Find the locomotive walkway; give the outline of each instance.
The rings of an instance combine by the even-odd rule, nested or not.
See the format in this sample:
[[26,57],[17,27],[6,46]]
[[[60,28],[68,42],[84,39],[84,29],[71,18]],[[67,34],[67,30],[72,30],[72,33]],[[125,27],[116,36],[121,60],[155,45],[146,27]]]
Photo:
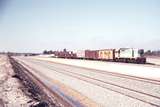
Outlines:
[[[124,74],[120,74],[118,73],[92,69],[74,66],[47,61],[26,57],[16,57],[15,59],[24,66],[30,70],[36,77],[40,79],[49,87],[58,93],[63,97],[72,103],[73,105],[81,107],[82,106],[95,106],[116,107],[160,107],[160,82],[157,78],[155,79],[141,77],[139,76],[137,77]],[[142,65],[138,65],[136,66],[140,66]]]

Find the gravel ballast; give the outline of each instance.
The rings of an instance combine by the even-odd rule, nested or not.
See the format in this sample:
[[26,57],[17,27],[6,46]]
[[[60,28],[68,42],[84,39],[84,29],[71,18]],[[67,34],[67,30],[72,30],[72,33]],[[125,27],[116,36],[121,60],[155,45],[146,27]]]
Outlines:
[[23,70],[18,68],[13,60],[9,59],[11,58],[5,55],[0,55],[0,107],[56,107],[58,106],[50,102],[45,94],[38,85],[31,80],[23,71]]
[[1,55],[0,58],[0,107],[27,107],[31,106],[35,103],[37,102],[25,94],[22,90],[23,88],[24,90],[24,86],[20,83],[19,79],[18,79],[14,77],[15,73],[14,72],[7,56],[3,55]]

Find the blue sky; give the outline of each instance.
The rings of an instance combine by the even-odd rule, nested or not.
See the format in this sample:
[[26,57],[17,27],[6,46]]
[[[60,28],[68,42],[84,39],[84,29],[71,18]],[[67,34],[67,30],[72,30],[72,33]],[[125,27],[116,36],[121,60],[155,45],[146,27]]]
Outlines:
[[128,47],[150,49],[160,49],[160,0],[1,0],[0,9],[0,51],[7,51],[30,52],[40,52],[45,49],[49,49],[56,50],[66,48],[70,50],[81,49],[92,49],[115,48]]

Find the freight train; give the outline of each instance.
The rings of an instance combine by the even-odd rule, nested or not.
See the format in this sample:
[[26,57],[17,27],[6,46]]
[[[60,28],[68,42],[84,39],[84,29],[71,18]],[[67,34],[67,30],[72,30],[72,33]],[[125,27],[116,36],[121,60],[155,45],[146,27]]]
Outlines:
[[86,50],[78,51],[74,53],[72,51],[70,52],[66,51],[66,49],[62,50],[64,51],[61,51],[57,52],[59,51],[54,52],[56,57],[60,58],[64,58],[81,59],[95,60],[110,61],[118,62],[135,63],[144,63],[142,64],[146,63],[146,58],[142,55],[144,54],[144,50],[142,49],[125,48],[119,48],[121,49],[109,49],[93,50]]

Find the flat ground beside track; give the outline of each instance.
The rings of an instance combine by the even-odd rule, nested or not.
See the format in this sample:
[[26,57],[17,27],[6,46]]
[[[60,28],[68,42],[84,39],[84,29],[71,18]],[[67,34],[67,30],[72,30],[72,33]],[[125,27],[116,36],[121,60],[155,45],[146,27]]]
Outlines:
[[160,57],[152,56],[153,57],[149,56],[151,57],[147,57],[147,62],[152,64],[159,65],[160,67]]

